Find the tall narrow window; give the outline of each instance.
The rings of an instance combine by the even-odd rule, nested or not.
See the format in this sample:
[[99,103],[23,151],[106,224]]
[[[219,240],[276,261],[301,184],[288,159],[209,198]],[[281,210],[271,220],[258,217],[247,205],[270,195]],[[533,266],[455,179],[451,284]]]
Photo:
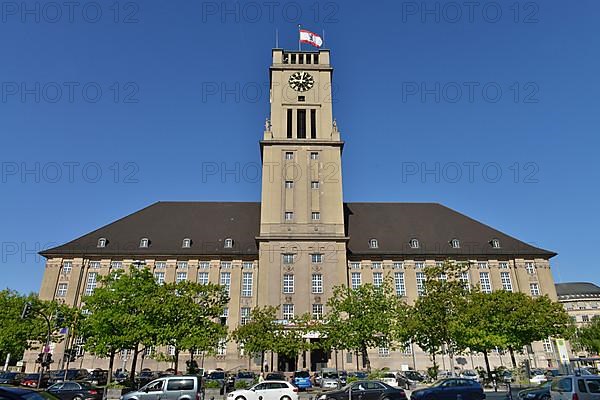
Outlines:
[[287,138],[292,138],[293,136],[293,121],[292,117],[293,115],[293,111],[292,109],[288,109],[287,112]]
[[250,320],[250,315],[251,311],[250,307],[243,307],[241,308],[240,319],[240,324],[242,325],[246,325]]
[[164,284],[165,280],[165,272],[155,272],[154,274],[157,284],[162,285]]
[[252,296],[253,278],[253,273],[251,272],[243,272],[242,277],[242,294],[241,292],[242,297],[250,297]]
[[202,272],[198,272],[198,282],[199,284],[203,284],[205,285],[209,283],[209,274],[208,272],[200,271]]
[[95,272],[89,272],[87,276],[86,288],[84,294],[87,295],[91,295],[96,287],[98,274]]
[[352,289],[357,289],[361,286],[362,282],[361,272],[352,272],[351,275],[351,285]]
[[381,286],[383,283],[383,273],[381,272],[374,272],[373,275],[373,285],[376,287],[381,287]]
[[73,267],[72,261],[64,261],[63,264],[62,273],[67,274],[69,274],[72,270],[72,265]]
[[306,110],[304,109],[298,109],[297,112],[297,138],[301,139],[306,138]]
[[323,313],[323,305],[321,304],[313,304],[312,307],[312,317],[314,320],[318,320],[322,319]]
[[225,290],[228,296],[229,296],[230,292],[231,278],[231,272],[221,272],[220,277],[220,285],[225,288]]
[[500,273],[502,286],[504,291],[513,292],[511,278],[510,273],[505,271]]
[[56,297],[65,297],[67,293],[68,284],[66,283],[59,283],[57,289]]
[[282,311],[282,315],[284,320],[290,320],[294,319],[295,314],[294,311],[294,304],[283,304]]
[[322,294],[323,292],[323,279],[322,274],[312,274],[312,293],[315,294]]
[[491,285],[489,272],[480,272],[480,283],[481,291],[484,293],[492,293],[492,289]]
[[425,282],[426,278],[425,273],[421,272],[417,272],[416,274],[416,278],[417,292],[418,296],[423,296],[425,292]]
[[283,293],[285,294],[289,294],[294,293],[294,275],[290,274],[284,274],[283,277]]
[[395,283],[396,295],[399,296],[405,296],[406,294],[405,282],[404,277],[404,272],[396,272],[394,275],[395,279]]
[[312,108],[310,117],[311,119],[311,139],[315,139],[317,138],[317,134],[316,115],[316,110]]
[[540,291],[538,283],[530,283],[530,289],[531,295],[535,297],[540,296]]
[[176,283],[178,283],[183,282],[187,280],[187,272],[177,272],[176,275]]

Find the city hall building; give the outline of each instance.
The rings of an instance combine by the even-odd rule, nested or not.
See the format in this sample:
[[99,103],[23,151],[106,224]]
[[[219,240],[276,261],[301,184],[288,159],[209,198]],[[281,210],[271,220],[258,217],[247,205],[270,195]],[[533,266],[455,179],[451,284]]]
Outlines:
[[[308,312],[316,319],[327,313],[327,302],[335,285],[355,287],[367,283],[380,284],[388,276],[393,280],[395,293],[411,304],[422,294],[426,267],[446,260],[471,261],[471,269],[460,278],[485,292],[503,289],[524,292],[532,296],[548,295],[556,300],[556,293],[549,262],[555,253],[532,246],[437,203],[345,203],[343,198],[341,164],[344,142],[333,116],[331,93],[333,71],[329,51],[307,52],[272,49],[270,111],[260,143],[263,167],[261,202],[158,202],[63,245],[41,252],[47,260],[40,295],[41,299],[62,301],[79,307],[83,296],[92,293],[100,276],[132,264],[142,264],[151,270],[159,282],[190,280],[202,283],[211,282],[225,286],[231,299],[222,316],[230,330],[248,321],[252,307],[269,305],[279,306],[281,323]],[[362,368],[356,354],[342,351],[329,353],[313,350],[301,354],[296,361],[276,354],[265,357],[270,369],[288,371],[300,368],[315,370],[328,365],[350,370]],[[379,348],[369,349],[373,367],[424,369],[431,364],[429,357],[416,346],[409,344],[400,349]],[[243,355],[235,342],[226,342],[203,360],[204,369],[260,368],[260,361]],[[541,367],[556,364],[553,344],[549,341],[534,344],[532,349],[520,356]],[[75,337],[74,345],[79,347],[81,357],[70,365],[85,368],[107,368],[108,361],[85,353]],[[485,365],[481,354],[457,355],[458,364],[468,368]],[[142,367],[163,370],[172,366],[169,362],[156,360],[155,354],[147,354]],[[489,356],[494,365],[510,364],[509,356],[494,352]],[[36,353],[26,353],[27,370],[35,370]],[[55,360],[61,359],[65,342],[54,345]],[[124,352],[114,365],[123,366],[130,356]],[[443,368],[449,369],[448,356],[437,358]],[[159,349],[154,352],[168,355],[173,349]],[[180,369],[185,369],[186,356],[182,353]]]

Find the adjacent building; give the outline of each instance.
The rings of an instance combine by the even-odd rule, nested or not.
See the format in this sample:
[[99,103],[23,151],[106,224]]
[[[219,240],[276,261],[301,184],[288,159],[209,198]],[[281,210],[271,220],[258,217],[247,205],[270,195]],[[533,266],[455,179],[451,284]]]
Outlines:
[[[327,301],[336,285],[355,287],[368,282],[379,286],[387,275],[393,279],[395,293],[411,304],[422,294],[426,267],[448,260],[471,261],[471,268],[461,278],[470,285],[478,285],[485,293],[502,289],[557,299],[549,261],[555,253],[528,244],[437,203],[347,203],[343,202],[341,163],[344,141],[333,115],[331,90],[333,70],[329,51],[305,52],[273,49],[270,70],[271,108],[260,143],[262,165],[262,202],[158,202],[63,245],[41,252],[47,261],[40,293],[42,299],[56,299],[80,307],[82,296],[93,292],[99,276],[133,264],[144,265],[152,271],[159,282],[187,280],[203,283],[211,282],[226,286],[231,301],[223,311],[223,319],[230,329],[247,322],[253,306],[278,305],[282,324],[298,315],[309,313],[317,320],[327,312]],[[302,368],[313,370],[337,363],[343,370],[362,368],[354,353],[341,352],[329,354],[317,350],[304,353],[296,360],[274,354],[271,368],[287,371]],[[428,356],[410,343],[400,350],[381,348],[369,350],[373,367],[425,369],[430,363]],[[216,355],[202,358],[206,369],[260,368],[260,360],[246,357],[234,342],[228,342],[215,349]],[[534,343],[530,357],[534,365],[545,366],[555,358],[552,342]],[[85,368],[106,367],[108,361],[86,354],[79,346],[81,357],[75,363]],[[156,360],[155,353],[167,354],[173,349],[155,349],[144,359],[143,368],[164,369],[170,365]],[[467,367],[483,366],[483,356],[462,355]],[[509,357],[495,352],[490,358],[493,364],[509,364]],[[33,370],[36,354],[26,354],[27,370]],[[59,359],[65,344],[55,345],[55,359]],[[120,362],[125,363],[129,354],[123,352]],[[441,360],[442,367],[449,365],[447,358]],[[82,343],[74,338],[76,347]],[[391,170],[390,180],[396,176]]]

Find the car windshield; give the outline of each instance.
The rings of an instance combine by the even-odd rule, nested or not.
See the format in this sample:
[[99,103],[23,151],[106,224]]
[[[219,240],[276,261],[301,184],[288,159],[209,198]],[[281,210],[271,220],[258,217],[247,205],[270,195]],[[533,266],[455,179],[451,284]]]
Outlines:
[[367,377],[367,374],[364,372],[357,372],[356,371],[355,376],[358,378],[362,379]]
[[218,372],[211,372],[208,376],[209,379],[224,379],[225,377],[225,373],[221,371],[216,371]]
[[391,373],[386,373],[382,376],[385,378],[396,378],[395,374]]
[[298,371],[293,375],[297,378],[309,378],[310,376],[309,372],[307,371]]
[[13,378],[16,374],[14,373],[5,373],[1,375],[0,374],[0,378],[7,379]]
[[328,371],[323,373],[323,378],[328,379],[336,379],[338,378],[338,374],[335,372],[330,372]]
[[439,380],[432,384],[431,387],[437,387],[441,385],[447,381],[445,380],[441,379],[443,380]]
[[465,370],[464,372],[463,370],[463,375],[472,376],[476,376],[476,373],[473,371],[469,370]]

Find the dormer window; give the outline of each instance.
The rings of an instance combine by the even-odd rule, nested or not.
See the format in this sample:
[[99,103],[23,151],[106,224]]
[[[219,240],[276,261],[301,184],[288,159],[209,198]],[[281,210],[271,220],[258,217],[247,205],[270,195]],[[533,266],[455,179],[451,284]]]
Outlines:
[[184,238],[182,244],[182,248],[190,248],[191,246],[191,239],[187,238]]
[[450,241],[450,243],[451,247],[455,249],[459,249],[460,247],[460,241],[457,239],[455,238]]
[[490,243],[491,243],[492,248],[493,248],[497,249],[501,247],[500,244],[500,243],[499,239],[492,239]]
[[410,248],[411,247],[413,249],[418,249],[420,247],[418,239],[414,238],[409,241]]
[[105,238],[100,238],[99,240],[98,238],[97,246],[98,248],[102,248],[106,247],[107,243],[107,239]]
[[140,248],[148,248],[149,246],[149,239],[147,238],[142,238],[140,241]]
[[226,238],[224,242],[224,248],[233,248],[233,239],[229,238]]
[[375,249],[378,248],[378,243],[377,239],[370,239],[369,242],[369,248]]

